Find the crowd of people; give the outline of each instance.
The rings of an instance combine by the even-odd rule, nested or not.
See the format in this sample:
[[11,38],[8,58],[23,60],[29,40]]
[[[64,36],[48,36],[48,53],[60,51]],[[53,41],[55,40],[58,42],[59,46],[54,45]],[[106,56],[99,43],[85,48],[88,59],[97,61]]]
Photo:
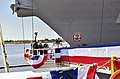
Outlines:
[[54,41],[56,42],[54,42],[52,47],[56,45],[58,48],[61,47],[63,47],[62,40],[59,38]]
[[[44,54],[47,54],[47,50],[43,48],[49,48],[49,45],[47,44],[47,40],[43,45],[40,41],[39,43],[35,41],[34,40],[31,44],[31,48],[34,49],[34,55],[37,55],[37,49],[44,49]],[[43,54],[43,50],[39,50],[41,56]]]
[[43,50],[39,50],[37,49],[49,48],[49,45],[48,45],[46,40],[44,45],[43,46],[41,42],[39,42],[38,44],[37,39],[38,32],[33,33],[35,34],[35,39],[36,40],[32,41],[31,45],[31,49],[33,49],[34,55],[37,55],[37,52],[40,52],[40,55],[44,54],[42,53],[47,54],[47,50],[44,50],[44,53]]
[[[35,34],[35,39],[36,40],[32,41],[31,45],[31,49],[33,49],[34,55],[38,55],[37,54],[39,51],[41,56],[43,53],[46,54],[47,54],[47,51],[49,51],[45,48],[49,48],[49,45],[48,45],[46,40],[44,44],[42,44],[40,40],[39,44],[37,41],[37,37],[38,33],[36,31]],[[55,45],[59,48],[61,45],[63,48],[62,41],[59,37],[58,40],[57,38],[53,44],[53,47]]]
[[31,42],[31,46],[33,49],[37,49],[48,48],[49,46],[47,43],[46,41],[44,45],[43,46],[41,42],[37,43],[39,42],[34,42],[34,40],[32,44]]

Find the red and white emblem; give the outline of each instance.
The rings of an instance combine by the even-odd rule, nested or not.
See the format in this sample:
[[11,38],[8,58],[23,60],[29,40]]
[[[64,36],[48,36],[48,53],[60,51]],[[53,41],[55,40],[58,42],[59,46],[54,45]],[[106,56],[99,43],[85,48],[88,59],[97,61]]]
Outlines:
[[82,41],[82,33],[80,32],[75,32],[72,36],[73,41],[77,43]]

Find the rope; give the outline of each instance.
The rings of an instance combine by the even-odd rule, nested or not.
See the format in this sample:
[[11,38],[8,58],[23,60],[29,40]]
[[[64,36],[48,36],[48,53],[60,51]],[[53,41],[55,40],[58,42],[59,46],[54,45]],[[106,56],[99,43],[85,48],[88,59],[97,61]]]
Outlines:
[[100,68],[106,67],[105,66],[112,61],[120,61],[115,59],[113,60],[109,60],[104,64],[103,65],[98,67],[98,71]]
[[[100,66],[96,69],[99,70],[99,69],[104,67],[109,63],[112,61],[119,61],[120,63],[120,60],[119,60],[113,59],[115,60],[109,60],[101,66]],[[78,63],[80,64],[76,63],[73,63],[75,64],[79,64],[78,65],[78,66],[85,65],[87,66],[90,65],[92,64],[88,64]],[[102,62],[98,63],[100,62],[96,63],[98,64],[102,63]],[[102,61],[104,62],[106,61]],[[93,64],[94,64],[94,63],[93,62]]]
[[32,40],[34,40],[34,23],[33,12],[33,0],[32,1]]
[[101,66],[98,67],[98,70],[101,68],[105,67],[108,63],[110,63],[111,60],[108,60],[106,63]]
[[24,51],[25,49],[25,36],[24,29],[24,25],[23,16],[22,19],[22,29],[23,33],[22,31],[23,35],[23,37],[24,43],[23,41],[24,45]]

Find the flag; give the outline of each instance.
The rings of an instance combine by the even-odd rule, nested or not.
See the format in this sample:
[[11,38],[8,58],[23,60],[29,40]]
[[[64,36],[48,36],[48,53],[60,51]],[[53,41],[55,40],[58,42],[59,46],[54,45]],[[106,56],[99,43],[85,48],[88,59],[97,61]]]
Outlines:
[[92,65],[80,67],[78,69],[78,75],[77,79],[95,79],[95,75],[97,66],[96,64],[92,64]]
[[50,72],[51,74],[52,79],[77,79],[77,74],[78,68],[74,69],[64,70],[60,70],[56,71],[57,70],[53,71]]
[[[119,52],[120,48],[120,43],[110,43],[106,44],[99,44],[84,46],[71,47],[63,48],[59,48],[55,49],[55,57],[56,63],[66,62],[75,63],[82,63],[87,64],[98,63],[98,66],[102,66],[103,65],[110,60],[112,56],[116,56],[119,60],[120,58],[120,50]],[[109,67],[110,67],[110,63],[107,63],[106,66]]]
[[50,71],[51,77],[53,79],[95,79],[95,76],[97,65],[91,65],[87,66],[84,66],[80,67],[67,70],[59,70],[57,71],[58,70]]

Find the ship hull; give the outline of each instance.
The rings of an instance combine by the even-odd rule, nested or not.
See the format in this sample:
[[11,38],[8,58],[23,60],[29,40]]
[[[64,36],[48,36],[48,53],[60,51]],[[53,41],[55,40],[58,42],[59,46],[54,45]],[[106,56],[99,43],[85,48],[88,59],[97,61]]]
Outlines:
[[[119,37],[120,29],[120,20],[119,16],[120,12],[120,0],[68,0],[35,0],[32,4],[32,0],[25,0],[26,2],[29,1],[29,3],[22,3],[25,1],[21,0],[16,0],[20,2],[20,5],[31,5],[30,7],[33,9],[19,8],[19,11],[17,11],[18,16],[20,17],[33,16],[31,15],[36,16],[42,20],[46,23],[66,41],[71,45],[73,46],[87,44],[94,44],[103,43],[116,42],[120,42],[120,35]],[[81,37],[77,43],[74,39],[73,36],[75,32],[77,32],[81,33],[82,36]]]

